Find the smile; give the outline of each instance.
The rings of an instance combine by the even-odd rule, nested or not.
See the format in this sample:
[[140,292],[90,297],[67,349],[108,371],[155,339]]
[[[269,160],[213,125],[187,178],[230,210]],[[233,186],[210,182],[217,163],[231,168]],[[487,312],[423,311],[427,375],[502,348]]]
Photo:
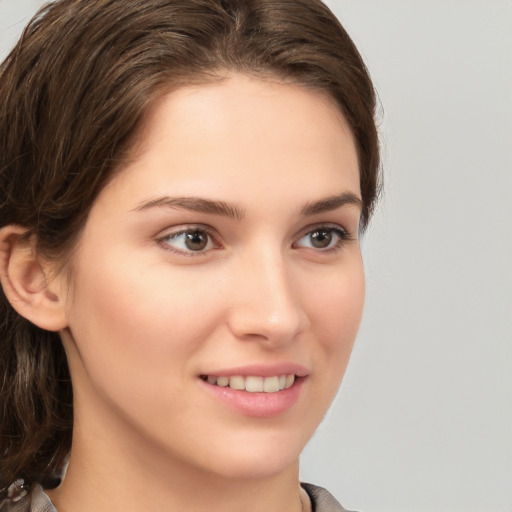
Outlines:
[[295,382],[295,374],[265,377],[257,376],[243,376],[239,375],[231,376],[222,376],[218,377],[213,375],[203,376],[201,378],[210,384],[215,386],[226,387],[236,390],[245,391],[251,393],[275,393],[290,388]]

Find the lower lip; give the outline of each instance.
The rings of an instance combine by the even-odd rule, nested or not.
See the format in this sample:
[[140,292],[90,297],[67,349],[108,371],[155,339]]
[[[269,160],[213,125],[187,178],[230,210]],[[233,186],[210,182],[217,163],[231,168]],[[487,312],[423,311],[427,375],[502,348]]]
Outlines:
[[200,380],[208,393],[225,404],[232,409],[243,415],[262,418],[271,418],[283,414],[294,407],[298,400],[305,378],[297,378],[291,387],[284,390],[272,393],[259,392],[253,393],[210,384],[206,381]]

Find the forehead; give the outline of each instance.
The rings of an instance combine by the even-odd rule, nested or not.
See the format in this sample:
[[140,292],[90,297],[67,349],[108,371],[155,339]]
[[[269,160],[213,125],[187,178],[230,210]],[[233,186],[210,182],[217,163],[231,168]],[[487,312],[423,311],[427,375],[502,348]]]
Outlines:
[[200,83],[180,87],[161,97],[152,105],[148,113],[141,139],[145,144],[158,142],[159,134],[166,133],[161,129],[174,120],[179,121],[179,129],[183,137],[206,135],[203,139],[211,138],[212,132],[217,132],[219,137],[228,136],[240,143],[245,135],[254,143],[253,136],[264,125],[274,127],[267,135],[277,134],[284,129],[292,136],[290,128],[293,124],[314,142],[317,137],[331,136],[333,132],[342,132],[347,137],[352,137],[352,132],[337,103],[326,91],[306,87],[302,85],[280,81],[276,78],[251,76],[234,73],[209,83]]
[[[150,195],[167,190],[172,195],[199,195],[231,200],[223,195],[239,194],[248,189],[255,194],[268,196],[280,189],[281,198],[301,183],[304,194],[324,196],[348,190],[356,195],[360,195],[358,161],[352,133],[339,108],[326,92],[313,90],[301,86],[239,75],[234,75],[213,83],[182,87],[163,96],[152,105],[139,140],[136,156],[117,178],[131,182],[132,190]],[[309,201],[311,197],[304,197],[303,202]]]

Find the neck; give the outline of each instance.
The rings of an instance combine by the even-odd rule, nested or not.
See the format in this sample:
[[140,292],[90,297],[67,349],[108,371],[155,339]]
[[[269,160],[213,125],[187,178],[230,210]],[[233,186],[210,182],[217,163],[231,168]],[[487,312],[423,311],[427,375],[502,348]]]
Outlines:
[[298,480],[298,460],[279,473],[268,475],[220,475],[194,466],[167,453],[136,435],[130,436],[113,428],[106,432],[105,428],[90,428],[90,421],[86,429],[79,419],[75,428],[69,466],[65,477],[60,487],[48,493],[59,512],[88,512],[104,510],[130,512],[161,512],[166,510],[224,512],[301,512],[303,508]]
[[[119,464],[117,468],[110,470],[108,465],[104,465],[102,471],[81,462],[75,463],[76,459],[72,456],[66,477],[60,487],[48,493],[59,512],[88,512],[104,510],[130,512],[160,512],[168,510],[226,512],[300,512],[305,509],[298,482],[298,477],[282,474],[275,478],[232,480],[205,476],[196,474],[192,476],[190,471],[179,472],[171,470],[163,474],[145,472]],[[297,474],[294,467],[293,474]]]

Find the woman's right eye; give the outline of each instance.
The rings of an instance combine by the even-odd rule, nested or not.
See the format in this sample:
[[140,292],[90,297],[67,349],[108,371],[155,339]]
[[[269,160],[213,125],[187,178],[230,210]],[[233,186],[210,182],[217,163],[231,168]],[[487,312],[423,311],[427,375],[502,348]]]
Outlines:
[[169,234],[159,239],[159,242],[165,246],[165,248],[174,252],[189,255],[193,255],[193,253],[203,253],[215,248],[216,246],[212,236],[208,232],[203,229],[195,228],[191,228]]

